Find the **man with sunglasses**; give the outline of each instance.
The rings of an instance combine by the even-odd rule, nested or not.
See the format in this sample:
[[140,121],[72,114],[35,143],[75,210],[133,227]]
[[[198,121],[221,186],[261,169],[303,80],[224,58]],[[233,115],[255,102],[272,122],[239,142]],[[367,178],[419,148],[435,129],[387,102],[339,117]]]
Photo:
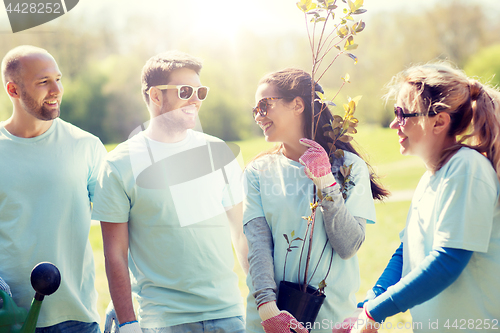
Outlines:
[[[234,264],[231,237],[242,268],[248,271],[246,258],[248,250],[242,227],[242,198],[239,180],[241,169],[234,156],[221,167],[215,158],[221,145],[226,145],[221,140],[194,130],[202,102],[207,96],[209,89],[200,83],[201,61],[177,50],[157,55],[148,60],[142,71],[142,92],[151,117],[148,124],[132,134],[130,138],[109,153],[99,175],[93,214],[93,218],[101,221],[110,293],[121,333],[138,332],[244,332],[243,307],[237,276],[233,271]],[[135,293],[139,306],[137,323],[131,293]]]

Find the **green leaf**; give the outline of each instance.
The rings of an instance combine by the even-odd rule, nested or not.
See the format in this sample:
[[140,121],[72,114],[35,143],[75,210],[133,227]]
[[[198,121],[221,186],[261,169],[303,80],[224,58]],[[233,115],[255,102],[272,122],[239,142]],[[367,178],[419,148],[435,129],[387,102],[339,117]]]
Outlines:
[[355,7],[358,9],[363,6],[364,2],[364,0],[356,0],[354,3]]
[[294,229],[293,231],[292,229],[291,235],[292,239],[294,237],[295,233]]

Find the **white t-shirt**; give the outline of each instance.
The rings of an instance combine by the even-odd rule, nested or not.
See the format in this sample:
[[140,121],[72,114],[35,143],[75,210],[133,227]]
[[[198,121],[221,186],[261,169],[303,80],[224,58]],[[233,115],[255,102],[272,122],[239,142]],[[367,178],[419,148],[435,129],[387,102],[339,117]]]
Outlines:
[[35,293],[30,282],[31,271],[36,264],[46,261],[51,262],[57,266],[61,274],[61,284],[57,292],[44,298],[37,324],[38,327],[50,326],[69,320],[88,322],[99,322],[99,316],[97,312],[97,293],[94,287],[95,269],[92,249],[88,238],[91,222],[91,204],[99,166],[106,153],[104,146],[97,137],[57,118],[46,132],[34,138],[22,138],[11,135],[0,123],[0,276],[10,285],[14,300],[18,306],[29,308]]
[[199,132],[188,130],[187,138],[177,143],[160,143],[147,138],[142,132],[116,147],[108,156],[98,177],[93,214],[93,218],[104,222],[129,223],[129,268],[131,272],[132,291],[136,294],[139,305],[139,321],[143,328],[167,327],[187,323],[243,315],[243,302],[238,286],[238,277],[233,271],[234,261],[228,220],[225,210],[242,200],[241,185],[241,169],[233,154],[225,163],[220,163],[220,147],[227,147],[221,140]]
[[[419,332],[455,331],[466,332],[486,331],[485,320],[491,321],[496,318],[496,328],[500,329],[498,322],[500,318],[500,207],[498,202],[500,187],[496,174],[489,161],[476,151],[468,148],[462,148],[435,174],[426,171],[416,189],[408,215],[406,227],[401,234],[403,245],[403,277],[415,268],[436,247],[447,247],[474,251],[469,263],[455,282],[434,298],[411,309],[413,321],[423,328]],[[436,331],[436,321],[439,326]]]
[[[292,230],[296,237],[304,237],[308,223],[302,217],[311,215],[310,205],[312,201],[313,183],[304,173],[304,166],[279,154],[272,154],[261,157],[247,166],[245,172],[248,184],[247,195],[244,201],[244,215],[243,222],[247,223],[256,217],[265,217],[271,229],[274,245],[274,270],[276,284],[283,280],[284,261],[286,255],[286,281],[297,282],[301,242],[294,243],[298,248],[287,254],[288,245],[283,234],[287,234],[290,240]],[[355,311],[355,294],[359,287],[359,269],[357,255],[345,261],[334,252],[332,266],[327,278],[325,292],[326,298],[316,320],[322,328],[313,332],[330,332],[336,322],[341,322]],[[345,165],[353,164],[351,174],[355,185],[348,194],[345,204],[351,214],[355,217],[365,218],[370,224],[375,222],[375,211],[370,184],[368,168],[363,160],[354,154],[345,152]],[[317,208],[310,272],[315,268],[320,256],[321,261],[310,284],[316,288],[325,277],[333,250],[329,244],[321,257],[321,253],[327,240],[321,211]],[[253,285],[250,274],[247,277],[247,284],[250,290],[247,300],[247,332],[263,332],[253,295]],[[306,251],[304,251],[304,257],[302,261],[301,276],[303,276]]]

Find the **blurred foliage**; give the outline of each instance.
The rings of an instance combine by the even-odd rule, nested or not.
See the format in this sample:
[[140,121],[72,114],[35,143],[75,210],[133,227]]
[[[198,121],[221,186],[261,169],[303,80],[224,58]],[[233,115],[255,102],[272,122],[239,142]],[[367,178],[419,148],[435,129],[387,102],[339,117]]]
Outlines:
[[[91,22],[68,15],[26,33],[0,34],[0,56],[17,45],[30,44],[45,48],[55,57],[63,74],[64,93],[61,117],[97,135],[106,143],[119,142],[128,138],[130,132],[149,118],[140,90],[140,73],[146,60],[157,53],[175,48],[204,59],[201,81],[211,87],[210,92],[200,111],[200,118],[204,132],[229,140],[245,139],[260,134],[259,128],[253,124],[251,109],[254,105],[254,95],[259,79],[267,73],[288,67],[296,67],[311,71],[311,55],[307,35],[268,31],[265,35],[243,29],[236,31],[234,40],[214,39],[207,40],[195,35],[180,33],[178,27],[169,25],[169,20],[156,20],[137,13],[126,19],[126,24],[117,30],[110,23],[111,17],[104,12],[101,17],[93,17]],[[342,56],[321,80],[326,96],[336,95],[343,78],[349,72],[351,84],[345,86],[335,102],[339,106],[331,108],[334,113],[343,114],[342,104],[348,101],[348,96],[364,95],[357,108],[356,115],[360,122],[387,126],[393,118],[390,110],[380,99],[385,92],[383,88],[394,74],[413,64],[439,59],[448,59],[480,79],[497,85],[500,73],[498,45],[500,41],[500,23],[486,6],[462,0],[442,0],[434,7],[413,12],[395,11],[382,11],[366,20],[366,26],[362,34],[356,35],[356,50],[357,64],[350,58]],[[0,96],[0,121],[10,117],[12,105],[4,91]],[[354,42],[340,45],[343,49],[354,47]]]
[[465,72],[470,76],[479,78],[481,82],[489,84],[496,87],[500,87],[500,43],[492,46],[485,48],[481,50],[471,58],[464,67]]

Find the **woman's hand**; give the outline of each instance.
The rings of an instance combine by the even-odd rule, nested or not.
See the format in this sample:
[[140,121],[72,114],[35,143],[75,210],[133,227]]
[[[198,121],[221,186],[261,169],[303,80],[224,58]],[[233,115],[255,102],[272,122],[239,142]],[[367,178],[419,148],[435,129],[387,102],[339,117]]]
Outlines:
[[359,315],[350,332],[353,333],[374,333],[378,332],[378,328],[380,327],[380,324],[373,320],[369,315],[366,309],[367,308],[363,308]]
[[295,333],[309,333],[308,330],[303,327],[303,325],[298,322],[296,318],[292,316],[289,312],[285,311],[280,311],[277,306],[275,301],[262,304],[258,309],[259,315],[263,321],[261,323],[266,333],[290,333],[292,329]]
[[358,319],[359,315],[362,310],[363,309],[357,309],[351,316],[347,318],[341,323],[336,323],[334,327],[332,329],[332,333],[349,333],[355,325]]
[[331,166],[328,155],[322,146],[313,140],[303,138],[298,141],[309,149],[298,159],[300,163],[305,166],[305,173],[314,183],[320,190],[336,184],[335,179],[331,171]]

